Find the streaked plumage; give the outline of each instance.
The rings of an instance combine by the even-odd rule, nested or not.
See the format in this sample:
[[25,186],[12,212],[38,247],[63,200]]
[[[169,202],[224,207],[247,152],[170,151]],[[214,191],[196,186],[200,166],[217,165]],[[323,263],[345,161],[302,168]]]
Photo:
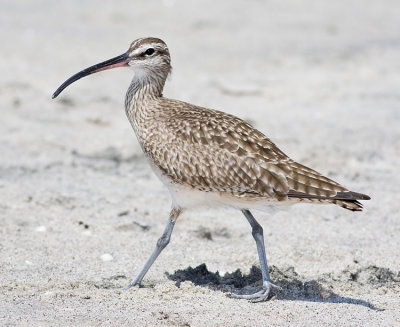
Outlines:
[[[136,132],[145,152],[154,163],[173,183],[187,186],[199,191],[212,192],[221,192],[231,196],[254,200],[283,201],[290,199],[334,202],[348,209],[361,211],[361,206],[355,199],[366,199],[363,195],[351,192],[337,183],[309,168],[295,162],[282,152],[263,134],[244,121],[236,117],[222,112],[194,106],[183,102],[162,98],[156,98],[143,106],[134,101],[128,111],[128,117],[134,122],[132,126],[147,126],[143,128],[136,128]],[[141,110],[145,110],[148,115],[137,115]]]
[[133,41],[127,53],[87,69],[75,75],[65,82],[55,93],[53,97],[57,96],[66,86],[86,75],[110,68],[129,65],[134,69],[135,75],[127,92],[125,103],[127,117],[131,123],[143,150],[149,159],[151,166],[170,191],[173,203],[169,224],[154,252],[140,273],[130,286],[140,283],[145,274],[168,241],[175,221],[183,209],[198,205],[226,204],[241,209],[251,225],[258,249],[263,276],[263,291],[247,297],[256,300],[266,300],[273,285],[270,281],[266,261],[261,228],[248,209],[266,206],[295,203],[300,201],[332,203],[354,211],[362,211],[362,205],[356,200],[369,200],[368,195],[352,192],[317,172],[292,160],[262,133],[240,118],[218,111],[196,106],[183,102],[162,97],[163,86],[171,68],[168,48],[162,40],[154,38],[144,38]]

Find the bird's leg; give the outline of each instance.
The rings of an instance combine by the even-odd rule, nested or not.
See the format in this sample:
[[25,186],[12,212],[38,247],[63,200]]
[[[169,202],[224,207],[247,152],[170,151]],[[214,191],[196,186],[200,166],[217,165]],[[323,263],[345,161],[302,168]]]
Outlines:
[[128,286],[124,288],[126,290],[132,287],[132,286],[139,285],[147,272],[164,248],[168,245],[176,220],[181,213],[181,209],[172,209],[165,229],[162,235],[157,242],[156,246],[154,250],[144,265],[139,273]]
[[247,219],[250,224],[252,228],[252,234],[254,239],[256,243],[260,264],[262,275],[263,285],[261,290],[253,294],[232,294],[231,296],[235,298],[249,299],[254,302],[259,302],[267,300],[268,297],[272,288],[277,286],[272,283],[269,274],[267,263],[262,226],[258,223],[249,210],[243,208],[242,212]]

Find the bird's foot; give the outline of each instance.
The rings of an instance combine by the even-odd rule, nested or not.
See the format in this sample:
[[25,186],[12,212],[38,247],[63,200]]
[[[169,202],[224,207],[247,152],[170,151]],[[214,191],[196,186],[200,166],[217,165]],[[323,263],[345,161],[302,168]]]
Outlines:
[[136,280],[133,280],[130,284],[123,288],[123,290],[128,290],[133,287],[135,286],[139,286],[139,288],[141,287],[140,282],[135,279]]
[[246,299],[253,303],[266,301],[269,298],[271,291],[273,288],[281,290],[281,287],[278,286],[269,281],[264,281],[261,290],[251,294],[237,294],[233,293],[228,295],[229,297],[239,299]]
[[130,283],[132,284],[130,284],[123,288],[121,289],[125,291],[130,289],[131,288],[137,284]]

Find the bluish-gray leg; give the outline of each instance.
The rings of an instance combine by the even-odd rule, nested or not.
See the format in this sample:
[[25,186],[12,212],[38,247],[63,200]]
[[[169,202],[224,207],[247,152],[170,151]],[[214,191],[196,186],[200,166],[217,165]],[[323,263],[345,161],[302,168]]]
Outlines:
[[124,288],[126,290],[132,287],[132,286],[139,285],[147,272],[155,261],[164,248],[168,245],[176,220],[181,213],[181,209],[172,209],[167,225],[162,235],[157,242],[156,246],[154,250],[144,265],[139,273],[128,286]]
[[260,268],[262,273],[263,281],[270,281],[269,270],[268,270],[266,254],[263,234],[263,230],[262,226],[258,223],[249,210],[242,210],[243,213],[252,227],[252,235],[256,243],[259,258],[260,264]]
[[260,268],[262,273],[263,285],[262,290],[253,294],[244,294],[240,295],[234,294],[231,296],[235,298],[240,298],[252,300],[254,302],[259,302],[267,300],[268,297],[272,288],[277,286],[271,282],[269,274],[264,243],[263,230],[262,226],[258,223],[249,210],[243,208],[242,212],[250,224],[252,228],[252,234],[254,239],[256,243],[260,264]]

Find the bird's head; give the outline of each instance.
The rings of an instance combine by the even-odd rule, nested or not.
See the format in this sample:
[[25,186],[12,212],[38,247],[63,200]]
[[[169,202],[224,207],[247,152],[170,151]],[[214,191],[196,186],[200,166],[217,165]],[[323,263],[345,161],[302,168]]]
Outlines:
[[113,68],[127,66],[132,68],[135,72],[135,78],[141,82],[154,80],[159,81],[163,84],[171,69],[169,51],[167,45],[161,39],[148,37],[150,38],[140,38],[132,42],[127,52],[113,58],[87,68],[77,73],[64,82],[54,93],[52,98],[56,97],[68,86],[81,78],[94,73]]

